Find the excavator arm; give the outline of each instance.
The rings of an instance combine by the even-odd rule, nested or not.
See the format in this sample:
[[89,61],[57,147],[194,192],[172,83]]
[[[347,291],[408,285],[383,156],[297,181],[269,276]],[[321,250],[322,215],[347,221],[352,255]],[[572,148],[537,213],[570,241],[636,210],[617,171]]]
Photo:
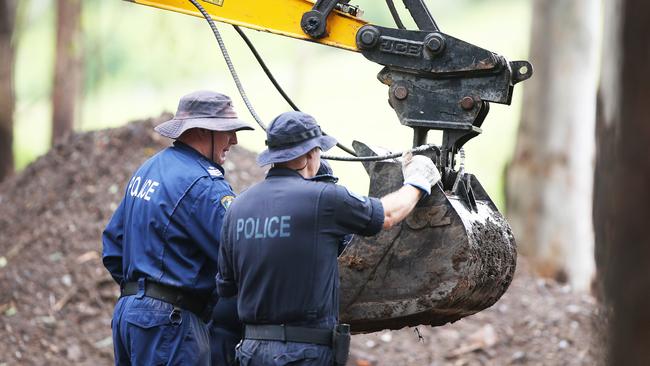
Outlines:
[[[356,43],[356,36],[359,29],[368,22],[347,13],[356,13],[352,8],[344,7],[349,11],[346,13],[335,9],[327,19],[327,35],[321,38],[316,39],[305,33],[301,27],[302,15],[312,10],[314,3],[306,0],[200,0],[201,4],[210,15],[213,20],[299,39],[314,41],[323,44],[353,51],[358,51]],[[200,17],[203,17],[193,4],[186,0],[125,0],[132,2]]]
[[[456,157],[465,143],[482,132],[481,126],[488,113],[490,102],[510,104],[514,85],[532,76],[532,66],[526,61],[509,62],[504,57],[441,32],[422,0],[402,0],[419,30],[405,30],[391,0],[386,1],[398,27],[394,28],[371,24],[359,18],[360,10],[345,0],[229,0],[126,0],[133,2],[202,17],[193,1],[202,6],[213,20],[315,42],[361,53],[369,60],[384,66],[377,78],[389,87],[389,102],[402,124],[414,129],[413,146],[427,145],[427,132],[432,129],[444,132],[440,147],[429,145],[421,153],[431,158],[442,172],[442,180],[403,223],[370,238],[355,237],[339,258],[340,288],[340,319],[351,325],[353,332],[366,332],[424,324],[441,325],[475,313],[494,304],[507,289],[513,277],[516,263],[516,244],[509,226],[475,176],[464,171],[463,164],[457,164]],[[374,159],[362,161],[370,177],[369,196],[379,197],[398,189],[403,183],[400,163],[377,154],[372,148],[356,141],[352,145],[360,157]]]
[[[315,2],[304,0],[197,0],[213,20],[310,41],[361,53],[369,60],[385,66],[378,76],[380,81],[389,86],[389,103],[396,112],[401,123],[414,129],[413,147],[426,144],[428,130],[443,130],[443,138],[438,166],[442,171],[446,188],[450,188],[456,179],[456,156],[465,143],[482,132],[481,126],[489,110],[489,102],[510,104],[514,85],[532,76],[532,66],[526,61],[509,62],[501,56],[441,32],[422,0],[402,0],[420,30],[397,29],[370,24],[357,16],[362,12],[346,0],[319,0]],[[137,3],[196,16],[203,16],[189,0],[126,0]]]

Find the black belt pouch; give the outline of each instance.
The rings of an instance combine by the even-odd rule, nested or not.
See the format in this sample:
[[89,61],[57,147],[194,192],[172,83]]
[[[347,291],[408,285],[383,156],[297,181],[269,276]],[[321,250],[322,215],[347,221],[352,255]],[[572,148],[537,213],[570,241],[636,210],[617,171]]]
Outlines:
[[347,324],[340,324],[335,327],[333,334],[334,366],[346,366],[349,354],[351,334],[350,336],[350,326]]

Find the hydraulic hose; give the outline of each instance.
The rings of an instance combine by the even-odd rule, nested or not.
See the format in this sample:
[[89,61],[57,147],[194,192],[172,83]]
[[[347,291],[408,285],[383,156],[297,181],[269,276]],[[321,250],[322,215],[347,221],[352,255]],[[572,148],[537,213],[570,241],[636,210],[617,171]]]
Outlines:
[[[300,110],[279,84],[271,72],[266,65],[266,64],[250,40],[242,30],[238,26],[234,25],[234,28],[244,41],[267,76],[276,89],[293,109],[296,111],[300,111]],[[351,149],[338,142],[337,143],[337,147],[346,152],[354,156],[358,155]]]
[[386,0],[387,5],[392,16],[396,24],[399,29],[405,29],[405,27],[401,20],[401,19],[397,10],[394,4],[393,0]]
[[[221,51],[230,73],[245,104],[250,113],[260,127],[266,132],[266,127],[262,120],[257,113],[249,100],[233,64],[223,40],[213,20],[200,3],[196,0],[187,0],[194,5],[207,21],[219,45]],[[327,155],[325,154],[321,156],[323,159],[350,162],[359,162],[378,161],[395,158],[402,156],[406,151],[379,156],[362,156],[364,157],[354,156],[348,157]],[[408,150],[413,153],[422,152],[428,150],[439,150],[437,146],[433,145],[424,145]],[[347,152],[356,155],[352,150],[337,145]],[[256,59],[260,61],[261,57],[258,59],[259,54],[255,51],[253,55],[257,54]],[[291,102],[292,107],[298,108]],[[269,70],[264,65],[263,69]],[[280,87],[277,84],[276,88]]]

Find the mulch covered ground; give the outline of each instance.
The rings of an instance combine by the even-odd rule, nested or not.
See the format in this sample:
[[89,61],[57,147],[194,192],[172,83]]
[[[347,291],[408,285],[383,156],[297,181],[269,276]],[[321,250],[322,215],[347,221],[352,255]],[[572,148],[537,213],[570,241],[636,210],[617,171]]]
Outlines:
[[[19,174],[0,184],[0,365],[112,365],[112,343],[110,333],[110,320],[118,289],[101,264],[101,232],[121,198],[124,187],[132,172],[146,159],[169,144],[169,140],[158,136],[151,128],[159,119],[131,123],[122,128],[74,134],[58,145]],[[505,296],[492,308],[453,324],[435,328],[422,327],[354,336],[351,365],[595,365],[602,356],[602,348],[599,344],[603,317],[594,299],[588,295],[571,293],[567,288],[532,276],[521,259],[515,280]],[[237,192],[263,178],[263,172],[255,165],[253,153],[235,148],[230,153],[225,175]]]
[[492,307],[479,313],[443,327],[424,327],[408,328],[397,331],[387,331],[353,337],[353,354],[356,358],[357,365],[442,365],[468,366],[489,365],[602,365],[604,356],[602,332],[606,329],[604,322],[605,316],[591,295],[572,293],[569,288],[531,275],[524,259],[520,257],[514,281],[504,296]]

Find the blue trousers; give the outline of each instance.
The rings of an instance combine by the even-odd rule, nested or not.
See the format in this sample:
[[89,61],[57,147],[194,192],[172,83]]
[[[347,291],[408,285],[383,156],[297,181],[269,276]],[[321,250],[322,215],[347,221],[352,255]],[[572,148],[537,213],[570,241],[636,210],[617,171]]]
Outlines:
[[234,333],[229,330],[218,325],[210,324],[209,329],[210,340],[211,358],[213,366],[235,366],[235,347],[241,339],[241,335],[238,333]]
[[171,304],[159,300],[142,296],[134,295],[120,298],[115,307],[112,323],[113,338],[115,359],[115,365],[193,365],[210,366],[210,351],[208,331],[206,324],[190,311],[182,310],[175,310]]
[[236,356],[241,366],[282,366],[286,365],[321,366],[333,366],[333,353],[330,347],[311,344],[289,342],[249,340],[244,340],[237,349]]
[[210,343],[212,363],[215,366],[230,366],[235,364],[235,348],[242,338],[243,326],[239,320],[237,313],[237,300],[235,296],[231,298],[219,298],[213,309],[212,319],[209,325]]

